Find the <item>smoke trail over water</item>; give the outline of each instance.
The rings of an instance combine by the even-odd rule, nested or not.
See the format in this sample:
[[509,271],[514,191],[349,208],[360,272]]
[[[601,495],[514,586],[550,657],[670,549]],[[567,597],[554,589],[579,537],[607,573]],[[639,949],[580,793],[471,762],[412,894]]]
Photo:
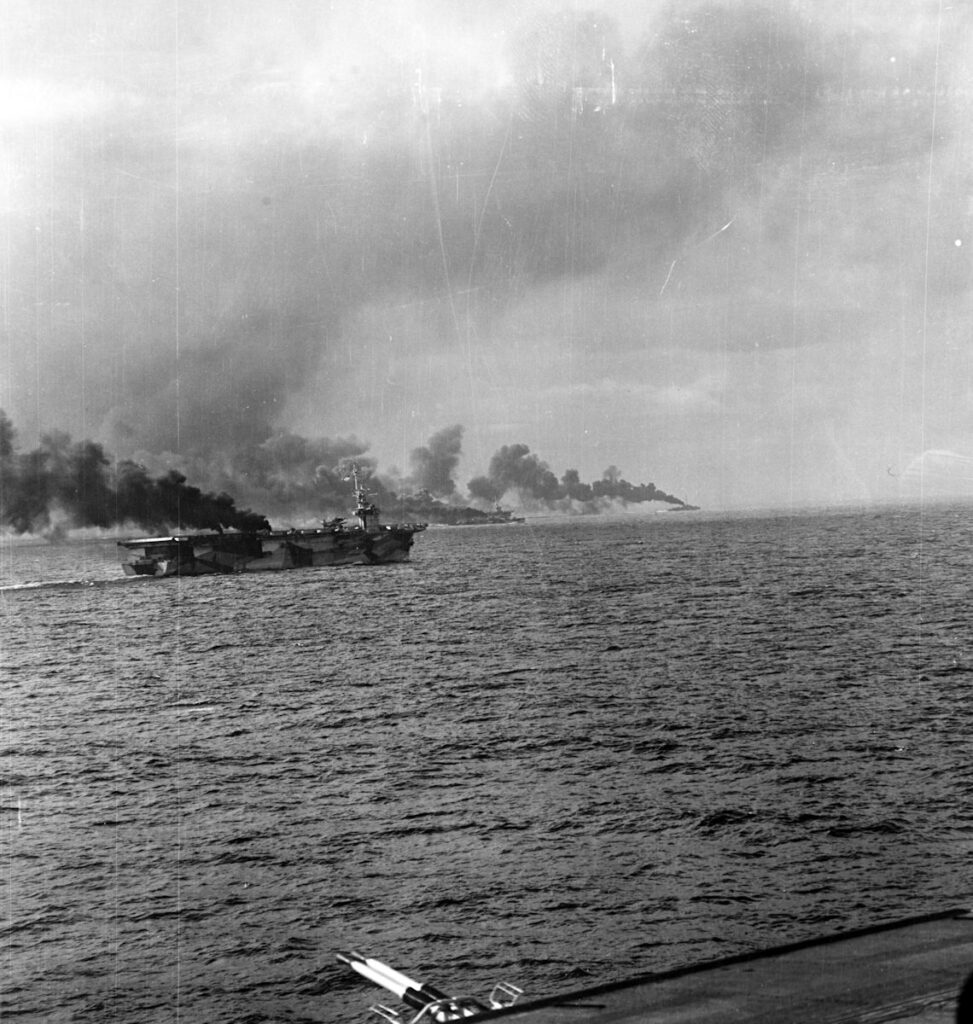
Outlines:
[[147,528],[260,530],[270,528],[264,516],[236,508],[233,498],[226,493],[208,494],[187,483],[185,476],[173,469],[153,480],[142,466],[125,460],[112,466],[101,445],[88,440],[75,443],[63,431],[45,434],[38,449],[20,455],[15,449],[15,432],[9,418],[0,410],[0,524],[19,533],[47,533],[57,538],[67,526],[107,528],[126,523],[137,524]]
[[[262,530],[272,526],[264,514],[238,509],[231,491],[257,501],[284,525],[313,520],[328,512],[346,513],[352,496],[349,483],[350,466],[354,464],[373,497],[388,510],[400,509],[411,517],[434,518],[462,505],[454,474],[460,460],[463,428],[458,424],[439,431],[413,453],[414,476],[398,482],[379,474],[376,462],[355,439],[313,440],[283,434],[248,450],[238,447],[235,461],[225,464],[211,494],[188,482],[185,473],[171,467],[154,477],[145,466],[129,460],[111,461],[100,444],[87,440],[74,443],[68,434],[56,431],[44,435],[39,447],[23,454],[17,450],[16,432],[10,419],[0,410],[0,527],[19,533],[41,533],[57,539],[67,528],[133,526],[156,530]],[[595,511],[609,498],[628,503],[660,501],[682,506],[686,503],[649,485],[631,486],[612,466],[593,484],[582,483],[576,470],[568,470],[561,481],[524,445],[503,446],[491,459],[488,476],[475,478],[467,484],[471,498],[492,504],[508,493],[532,506],[575,511],[574,502]],[[196,467],[211,486],[211,467],[199,462]]]

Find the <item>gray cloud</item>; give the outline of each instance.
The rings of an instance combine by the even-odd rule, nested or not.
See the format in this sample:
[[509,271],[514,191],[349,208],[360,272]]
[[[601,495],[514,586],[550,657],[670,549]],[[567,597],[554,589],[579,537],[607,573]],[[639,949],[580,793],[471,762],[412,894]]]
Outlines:
[[[418,405],[435,408],[463,371],[480,381],[485,367],[519,360],[520,372],[477,389],[487,417],[499,418],[496,394],[538,374],[536,351],[516,341],[526,309],[547,320],[580,303],[546,369],[552,384],[594,344],[606,376],[629,372],[633,346],[659,353],[857,344],[904,316],[917,330],[962,321],[969,276],[969,178],[955,126],[966,103],[968,5],[953,5],[941,27],[935,5],[915,5],[907,18],[878,5],[768,3],[612,4],[593,14],[547,5],[420,4],[412,21],[396,4],[375,6],[366,22],[357,5],[214,3],[179,6],[178,18],[152,4],[102,3],[22,5],[21,39],[8,44],[7,65],[43,99],[32,106],[23,93],[6,148],[6,379],[0,401],[27,433],[56,425],[107,441],[120,451],[176,451],[199,458],[231,447],[258,446],[282,430],[361,432]],[[408,351],[377,347],[376,323],[403,301],[415,305]],[[432,368],[421,393],[382,382],[398,359]],[[379,354],[365,376],[362,351]],[[362,421],[348,422],[357,401]]]

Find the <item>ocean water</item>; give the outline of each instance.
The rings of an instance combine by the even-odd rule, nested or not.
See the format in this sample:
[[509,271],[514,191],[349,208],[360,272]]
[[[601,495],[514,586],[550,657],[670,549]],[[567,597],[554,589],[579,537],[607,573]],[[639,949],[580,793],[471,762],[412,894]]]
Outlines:
[[335,961],[334,952],[354,946],[440,988],[483,996],[503,978],[538,996],[970,902],[973,855],[973,615],[973,531],[968,508],[936,507],[773,515],[666,514],[642,518],[535,520],[522,526],[428,530],[405,565],[160,581],[122,578],[111,542],[0,546],[0,694],[1,1016],[16,1022],[349,1022],[366,1020],[369,1002],[395,1002]]

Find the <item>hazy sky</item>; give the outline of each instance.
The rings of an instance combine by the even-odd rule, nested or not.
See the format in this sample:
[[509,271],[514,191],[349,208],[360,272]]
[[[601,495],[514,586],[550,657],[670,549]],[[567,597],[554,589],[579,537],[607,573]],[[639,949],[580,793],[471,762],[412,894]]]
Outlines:
[[482,472],[500,444],[525,443],[554,469],[597,478],[607,465],[707,508],[973,492],[973,128],[971,0],[744,0],[567,4],[470,0],[5,0],[0,8],[0,169],[2,328],[0,399],[26,446],[54,427],[102,441],[110,451],[219,454],[285,430],[314,438],[356,435],[384,465],[407,468],[411,450],[451,423],[465,426],[461,481]]

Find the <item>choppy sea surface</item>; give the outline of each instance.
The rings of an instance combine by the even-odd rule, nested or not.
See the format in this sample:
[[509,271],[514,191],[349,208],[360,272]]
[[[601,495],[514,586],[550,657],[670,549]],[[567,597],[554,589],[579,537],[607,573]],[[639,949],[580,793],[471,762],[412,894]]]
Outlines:
[[427,982],[480,997],[503,978],[538,996],[970,902],[973,855],[973,613],[973,520],[969,506],[766,515],[667,514],[641,518],[534,520],[522,526],[429,529],[408,564],[162,581],[121,577],[114,543],[0,544],[0,751],[1,1017],[19,1022],[349,1022],[366,1020],[369,1002],[394,1000],[335,962],[334,952],[355,946]]

